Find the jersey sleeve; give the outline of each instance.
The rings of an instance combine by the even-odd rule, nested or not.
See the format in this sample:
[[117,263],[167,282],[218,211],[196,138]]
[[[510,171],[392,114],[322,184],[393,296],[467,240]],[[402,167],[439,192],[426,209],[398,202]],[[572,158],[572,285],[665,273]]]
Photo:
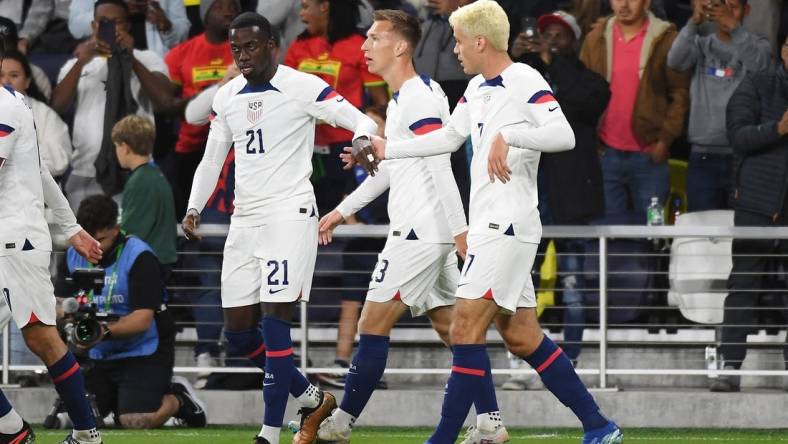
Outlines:
[[306,111],[315,118],[335,127],[341,127],[355,133],[353,139],[363,136],[372,137],[377,131],[377,126],[374,121],[356,108],[324,81],[317,76],[301,73],[298,83],[299,89],[298,93],[305,105]]
[[13,113],[7,110],[2,110],[0,113],[0,158],[7,159],[9,158],[12,152],[18,136],[18,132],[17,130],[19,126],[18,122]]
[[416,136],[425,135],[441,128],[448,122],[444,122],[441,104],[436,99],[431,97],[432,100],[421,100],[423,96],[417,96],[413,97],[403,97],[401,105],[402,112],[401,114],[405,119],[410,133]]
[[231,143],[233,139],[231,130],[227,122],[225,101],[227,89],[227,84],[225,87],[221,88],[215,94],[208,119],[210,122],[210,129],[208,138],[220,142],[227,142]]

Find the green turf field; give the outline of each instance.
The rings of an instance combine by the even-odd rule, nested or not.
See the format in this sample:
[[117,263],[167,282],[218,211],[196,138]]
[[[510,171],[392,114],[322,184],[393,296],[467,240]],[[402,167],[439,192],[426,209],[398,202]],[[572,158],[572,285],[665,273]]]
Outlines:
[[[108,430],[103,432],[105,444],[151,444],[155,443],[174,444],[249,444],[258,429],[242,427],[230,428],[212,428],[203,429],[173,429],[150,431]],[[759,444],[766,443],[788,443],[788,430],[751,431],[727,430],[676,430],[630,429],[625,431],[625,443],[650,444],[673,443],[689,444],[702,443]],[[359,427],[353,434],[352,444],[368,444],[423,443],[430,433],[429,429],[401,428],[377,428]],[[511,443],[580,444],[580,430],[557,430],[516,429],[510,431]],[[65,436],[64,431],[54,431],[36,429],[38,443],[47,444],[57,442]],[[281,444],[291,444],[292,434],[283,432]]]

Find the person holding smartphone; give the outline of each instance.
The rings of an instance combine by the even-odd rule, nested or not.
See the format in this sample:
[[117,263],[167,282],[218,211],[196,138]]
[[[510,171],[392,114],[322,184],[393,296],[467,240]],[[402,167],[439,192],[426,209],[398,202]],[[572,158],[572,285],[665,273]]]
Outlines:
[[[693,70],[690,91],[689,141],[691,145],[687,183],[688,211],[698,211],[730,208],[729,200],[733,191],[733,151],[725,129],[725,108],[730,97],[747,73],[763,71],[770,67],[772,54],[770,42],[766,38],[747,31],[741,24],[751,10],[747,0],[694,0],[693,5],[693,15],[677,37],[668,54],[668,66],[681,71]],[[716,28],[714,34],[702,35],[698,30],[703,23],[710,23]]]
[[[134,38],[130,35],[129,10],[124,0],[100,0],[96,2],[92,37],[77,47],[75,57],[65,63],[58,76],[59,81],[53,92],[52,107],[61,115],[75,105],[72,138],[74,149],[72,164],[73,170],[66,185],[66,189],[71,207],[76,210],[82,198],[88,195],[106,192],[113,194],[112,190],[106,191],[98,183],[95,163],[101,150],[109,141],[109,130],[105,130],[106,125],[96,125],[105,120],[105,111],[110,110],[106,103],[116,101],[128,91],[135,104],[126,104],[134,107],[137,114],[153,120],[153,112],[171,103],[175,90],[167,75],[167,68],[163,60],[153,51],[135,49]],[[109,76],[110,58],[115,57],[122,59],[129,56],[131,68],[128,77]],[[112,82],[122,82],[115,88]],[[114,150],[110,143],[109,148]]]

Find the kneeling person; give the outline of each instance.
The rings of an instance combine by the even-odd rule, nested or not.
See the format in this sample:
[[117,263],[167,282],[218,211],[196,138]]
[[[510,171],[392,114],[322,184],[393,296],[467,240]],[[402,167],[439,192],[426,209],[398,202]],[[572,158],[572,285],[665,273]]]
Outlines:
[[[186,380],[180,377],[172,378],[174,359],[174,326],[163,300],[164,290],[160,275],[160,264],[149,245],[137,237],[127,235],[118,227],[118,205],[108,196],[96,195],[87,198],[81,202],[77,215],[78,222],[99,241],[104,256],[97,265],[105,270],[104,285],[101,294],[81,293],[80,300],[95,307],[97,313],[106,314],[117,320],[103,324],[100,339],[87,352],[95,366],[87,373],[86,384],[89,392],[95,395],[99,412],[103,417],[114,412],[117,423],[126,428],[148,429],[160,427],[173,416],[193,427],[203,427],[206,421],[204,409]],[[80,268],[89,268],[90,264],[71,247],[66,254],[67,276]],[[61,294],[75,294],[78,289],[61,282]]]
[[[458,189],[453,176],[449,155],[386,161],[334,210],[320,221],[320,243],[330,242],[333,228],[390,188],[388,209],[391,230],[372,277],[359,323],[360,343],[345,383],[345,393],[339,408],[321,424],[317,437],[322,441],[349,442],[352,425],[367,403],[386,366],[391,328],[409,307],[414,316],[427,315],[441,338],[449,345],[449,328],[459,275],[456,254],[465,257],[467,226]],[[362,48],[371,72],[381,75],[395,92],[388,106],[385,135],[392,141],[407,140],[439,128],[449,119],[449,108],[446,96],[438,83],[416,73],[410,58],[420,38],[420,28],[416,19],[401,11],[381,10],[375,13],[375,21]],[[509,441],[497,404],[493,382],[488,368],[484,377],[485,387],[474,400],[477,413],[477,426],[471,429],[464,443],[499,443]]]

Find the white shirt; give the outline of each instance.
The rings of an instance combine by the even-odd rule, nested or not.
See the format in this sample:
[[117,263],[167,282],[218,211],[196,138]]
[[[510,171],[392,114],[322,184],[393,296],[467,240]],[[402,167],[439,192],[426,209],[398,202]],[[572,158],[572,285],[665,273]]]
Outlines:
[[260,226],[272,221],[302,219],[317,215],[313,189],[309,179],[312,173],[312,158],[316,121],[320,120],[355,132],[354,139],[362,135],[371,136],[378,129],[373,121],[351,105],[320,78],[280,65],[268,85],[250,86],[243,75],[237,77],[220,88],[214,99],[212,121],[205,154],[196,172],[188,207],[201,211],[213,191],[220,171],[231,145],[235,143],[235,210],[230,222],[239,226]]
[[[75,115],[73,125],[72,139],[74,150],[72,161],[73,174],[82,177],[95,177],[95,170],[94,163],[100,150],[103,134],[104,118],[106,103],[107,59],[98,55],[83,67],[77,87]],[[132,95],[138,106],[137,114],[154,122],[152,105],[148,98],[141,93],[141,84],[136,75],[132,73],[130,84]],[[168,70],[166,65],[161,57],[152,51],[134,49],[133,56],[138,60],[151,72],[159,72],[167,76]],[[62,81],[77,61],[75,57],[66,62],[59,72],[58,83]]]
[[[388,210],[390,221],[390,235],[414,238],[433,243],[453,243],[453,237],[468,230],[460,196],[451,168],[449,153],[433,157],[401,159],[382,162],[375,176],[370,176],[336,208],[346,218],[376,198],[390,187]],[[427,134],[440,128],[449,120],[450,114],[446,96],[439,84],[425,76],[416,76],[406,81],[388,104],[385,133],[387,140],[393,142],[412,139],[418,135]]]
[[[385,157],[391,159],[432,155],[453,151],[470,135],[474,152],[471,166],[470,221],[469,233],[511,235],[524,242],[539,243],[541,236],[541,227],[538,210],[537,173],[540,151],[553,152],[573,149],[574,135],[548,85],[538,72],[525,64],[514,63],[493,79],[485,80],[480,74],[471,80],[462,99],[455,109],[447,126],[420,138],[387,144]],[[509,150],[507,162],[512,172],[510,182],[504,184],[497,180],[491,184],[488,172],[488,159],[493,140],[500,133],[511,148],[523,148]]]
[[36,125],[37,138],[40,150],[40,155],[42,160],[47,167],[51,175],[56,176],[62,175],[67,169],[69,165],[72,153],[71,138],[70,138],[67,126],[54,110],[44,103],[29,97],[27,99],[31,107]]
[[45,202],[53,211],[53,217],[69,238],[81,230],[65,199],[40,158],[32,112],[25,102],[22,95],[4,87],[0,91],[0,155],[5,161],[0,168],[0,256],[4,256],[19,253],[26,247],[51,252],[52,246],[44,211]]

